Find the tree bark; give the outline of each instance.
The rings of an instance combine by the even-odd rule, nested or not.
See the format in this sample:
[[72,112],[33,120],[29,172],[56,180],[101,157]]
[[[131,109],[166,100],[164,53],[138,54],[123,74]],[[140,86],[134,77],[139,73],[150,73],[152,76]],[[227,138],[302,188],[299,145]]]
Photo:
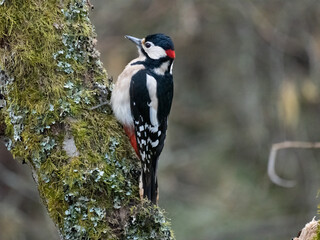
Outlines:
[[0,0],[0,91],[6,102],[0,101],[0,134],[6,145],[16,159],[26,163],[30,166],[41,197],[52,219],[56,225],[62,239],[175,239],[169,225],[161,209],[145,201],[141,202],[138,198],[138,180],[140,172],[139,164],[123,131],[113,116],[110,107],[106,105],[92,110],[93,107],[109,99],[112,86],[99,59],[99,54],[95,47],[96,42],[95,33],[88,15],[88,4],[86,0]]

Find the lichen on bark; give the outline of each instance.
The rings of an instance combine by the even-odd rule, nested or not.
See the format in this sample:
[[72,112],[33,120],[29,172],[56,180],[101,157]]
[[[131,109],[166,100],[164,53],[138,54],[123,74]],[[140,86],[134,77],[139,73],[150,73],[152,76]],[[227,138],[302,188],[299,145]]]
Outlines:
[[62,239],[174,239],[170,226],[164,215],[162,210],[146,201],[141,202],[138,198],[138,177],[140,173],[139,163],[134,154],[122,129],[113,117],[111,110],[108,105],[92,110],[91,108],[109,99],[112,86],[99,59],[99,54],[95,47],[96,42],[94,30],[88,16],[87,0],[27,0],[0,1],[0,69],[6,77],[0,84],[0,90],[6,101],[6,106],[1,109],[0,121],[6,140],[6,145],[16,159],[20,159],[30,165],[42,199],[48,210],[50,216],[56,225]]

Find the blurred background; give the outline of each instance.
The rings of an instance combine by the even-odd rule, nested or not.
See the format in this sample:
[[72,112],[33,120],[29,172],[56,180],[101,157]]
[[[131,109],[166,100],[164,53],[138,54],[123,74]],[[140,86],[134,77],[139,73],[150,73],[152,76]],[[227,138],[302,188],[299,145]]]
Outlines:
[[[98,45],[103,63],[109,74],[115,79],[127,63],[137,55],[135,46],[122,37],[127,34],[141,38],[152,33],[162,32],[171,36],[175,44],[177,57],[174,66],[175,95],[169,122],[167,142],[160,160],[160,206],[165,209],[171,221],[177,240],[266,240],[291,239],[317,212],[317,206],[320,201],[316,194],[320,188],[319,169],[320,150],[291,149],[278,151],[276,169],[280,176],[298,181],[294,188],[284,188],[274,185],[266,175],[268,155],[272,144],[287,140],[320,142],[320,3],[316,0],[293,0],[289,1],[271,0],[250,1],[198,0],[114,0],[106,1],[90,0],[95,8],[90,14],[98,36]],[[0,239],[38,239],[57,240],[58,236],[39,199],[28,167],[11,160],[2,150],[0,160]]]

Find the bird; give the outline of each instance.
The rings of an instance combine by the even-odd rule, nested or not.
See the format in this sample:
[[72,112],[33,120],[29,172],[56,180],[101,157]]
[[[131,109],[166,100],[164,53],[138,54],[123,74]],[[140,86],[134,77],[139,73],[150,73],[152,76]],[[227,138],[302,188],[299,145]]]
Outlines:
[[139,194],[141,199],[146,198],[156,205],[158,204],[159,195],[157,173],[158,163],[159,157],[163,149],[168,125],[168,118],[171,108],[174,90],[173,85],[173,63],[175,59],[175,53],[173,41],[169,36],[161,33],[157,33],[146,36],[142,39],[127,35],[125,37],[136,45],[138,49],[138,57],[130,61],[119,76],[113,88],[110,100],[113,112],[116,118],[123,126],[125,132],[129,138],[131,144],[141,162],[141,174],[139,180]]

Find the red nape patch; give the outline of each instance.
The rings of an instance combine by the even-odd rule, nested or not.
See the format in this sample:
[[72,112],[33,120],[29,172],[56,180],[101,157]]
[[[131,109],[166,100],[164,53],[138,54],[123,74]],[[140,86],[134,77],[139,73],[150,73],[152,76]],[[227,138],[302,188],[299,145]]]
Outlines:
[[167,56],[173,59],[175,58],[175,51],[170,49],[168,50],[166,50],[166,52]]
[[132,127],[128,127],[124,126],[124,129],[126,133],[129,138],[130,142],[136,153],[139,159],[141,159],[138,148],[135,134],[134,129]]

